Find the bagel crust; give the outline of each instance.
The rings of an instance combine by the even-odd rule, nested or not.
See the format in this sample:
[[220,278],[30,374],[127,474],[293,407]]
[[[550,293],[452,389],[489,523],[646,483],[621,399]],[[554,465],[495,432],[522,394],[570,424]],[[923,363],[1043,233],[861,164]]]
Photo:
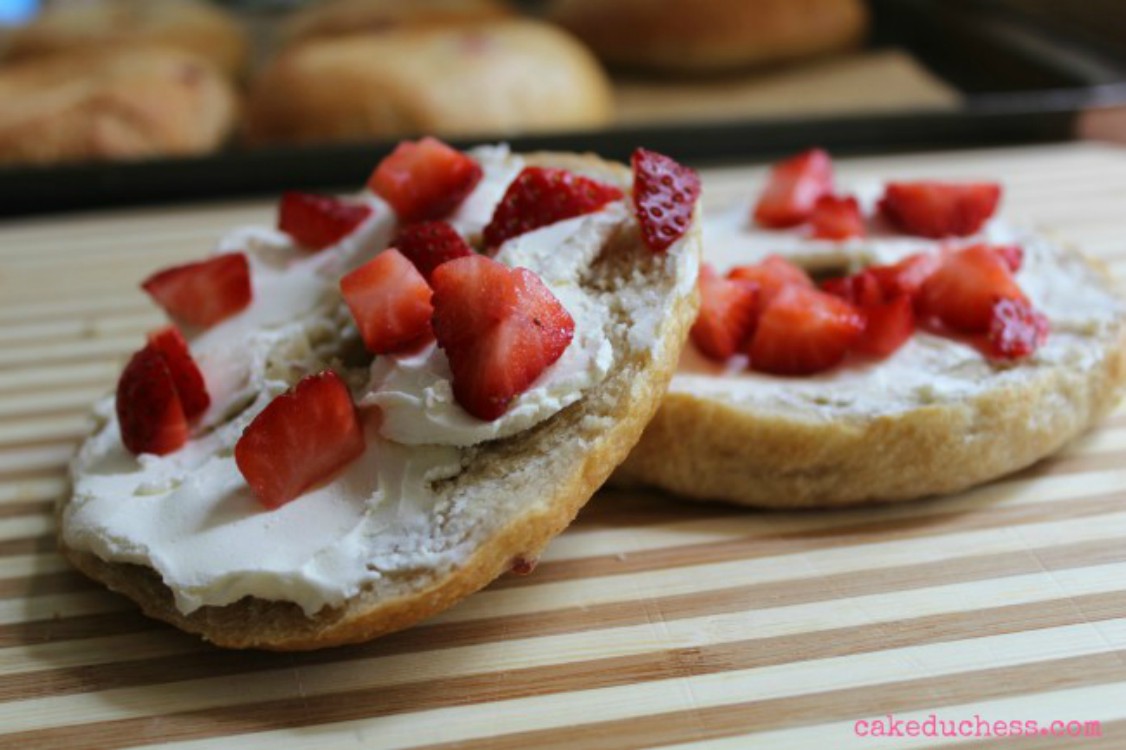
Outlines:
[[[472,551],[452,566],[398,570],[370,582],[341,606],[325,607],[310,617],[295,603],[248,596],[225,606],[202,606],[186,614],[177,607],[173,593],[153,568],[132,563],[107,561],[90,552],[71,548],[61,541],[62,552],[80,571],[137,602],[146,613],[223,647],[277,650],[303,650],[364,641],[408,626],[444,609],[511,569],[526,569],[553,537],[560,533],[627,454],[660,404],[696,311],[695,275],[700,247],[698,222],[694,222],[676,256],[654,254],[643,245],[636,221],[630,218],[610,238],[591,271],[593,285],[660,304],[662,312],[649,347],[629,345],[634,321],[629,311],[616,312],[612,329],[616,355],[611,371],[578,401],[530,429],[509,437],[462,449],[462,474],[445,481],[446,511],[429,521],[433,536],[445,535],[453,546],[469,543]],[[525,158],[525,163],[559,166],[629,187],[629,172],[590,156],[538,154]],[[67,501],[59,507],[60,528],[65,532]]]
[[[833,402],[832,392],[819,403],[757,397],[751,400],[699,388],[700,380],[684,376],[700,358],[689,343],[665,401],[634,451],[613,477],[618,485],[651,485],[689,498],[779,509],[812,508],[910,500],[963,490],[1028,466],[1062,447],[1110,411],[1122,396],[1126,379],[1126,307],[1115,296],[1106,273],[1078,252],[1039,236],[1027,246],[1053,269],[1032,291],[1049,296],[1065,279],[1082,284],[1090,304],[1101,304],[1099,319],[1079,322],[1049,316],[1054,330],[1043,353],[1010,365],[993,365],[974,353],[955,366],[955,376],[982,386],[951,394],[924,385],[925,398],[892,405],[893,396],[872,388],[864,405]],[[803,380],[715,372],[715,384],[741,378],[784,394],[804,387]],[[795,258],[809,268],[873,262],[847,250]],[[846,377],[829,372],[824,382]],[[936,370],[931,376],[938,382],[945,373]]]

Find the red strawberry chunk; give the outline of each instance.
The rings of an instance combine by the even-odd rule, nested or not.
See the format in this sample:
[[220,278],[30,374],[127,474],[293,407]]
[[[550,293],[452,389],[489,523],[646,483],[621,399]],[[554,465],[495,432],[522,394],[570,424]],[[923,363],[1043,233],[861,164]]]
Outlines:
[[484,229],[483,236],[487,246],[496,249],[508,239],[560,221],[596,211],[608,203],[622,198],[622,192],[615,186],[604,184],[562,169],[541,167],[525,167],[509,186],[495,209],[490,222]]
[[1017,359],[1029,356],[1046,342],[1050,330],[1049,322],[1045,316],[1034,309],[1028,301],[1023,299],[1001,299],[994,304],[988,332],[988,345],[987,350],[991,356],[1000,359]]
[[461,257],[472,255],[473,251],[467,243],[452,226],[443,221],[416,223],[403,227],[391,244],[396,248],[416,266],[428,282],[435,268],[445,262]]
[[887,299],[902,293],[914,297],[918,294],[927,278],[943,264],[943,256],[937,253],[922,252],[908,256],[895,264],[869,267],[866,271],[875,276]]
[[808,375],[826,370],[840,363],[864,330],[864,316],[848,302],[815,289],[792,285],[779,292],[760,316],[749,350],[752,369],[779,375]]
[[283,194],[279,207],[278,228],[290,236],[302,247],[310,250],[319,251],[336,244],[354,231],[373,211],[368,204],[346,202],[333,197],[289,191]]
[[454,396],[465,411],[482,420],[493,420],[504,414],[513,399],[527,390],[540,375],[563,354],[574,336],[574,321],[569,313],[535,274],[523,268],[513,269],[484,256],[474,255],[440,265],[433,274],[434,331],[439,345],[446,353],[451,368]]
[[134,354],[118,381],[115,405],[123,444],[133,454],[147,453],[165,455],[176,451],[186,443],[189,435],[188,422],[177,391],[175,380],[166,360],[156,348],[150,344]]
[[964,236],[976,233],[995,212],[1001,197],[1001,187],[995,183],[961,183],[920,182],[900,183],[888,183],[879,205],[881,212],[893,226],[906,233],[928,237]]
[[860,310],[865,319],[864,329],[854,346],[857,352],[879,358],[886,358],[903,346],[912,335],[916,327],[912,298],[907,295],[900,295],[887,302],[861,306]]
[[810,217],[811,229],[811,237],[819,239],[842,240],[854,237],[863,237],[866,233],[865,222],[856,198],[850,196],[842,197],[823,195],[815,203]]
[[390,248],[343,277],[340,282],[341,291],[357,324],[367,349],[374,354],[384,354],[408,349],[431,336],[430,320],[433,313],[431,288],[419,270],[398,249]]
[[820,149],[811,149],[774,165],[765,188],[754,210],[755,221],[762,226],[772,228],[784,228],[798,225],[809,219],[818,200],[832,191],[833,183],[832,163],[828,153]]
[[706,356],[717,361],[724,361],[743,349],[753,330],[757,314],[758,287],[754,283],[727,279],[718,276],[711,266],[703,265],[700,272],[699,283],[701,300],[699,313],[690,333],[695,346]]
[[392,206],[402,224],[443,218],[457,208],[476,186],[484,174],[477,162],[467,155],[432,137],[425,137],[417,142],[403,141],[375,169],[368,182],[368,187]]
[[148,334],[148,344],[163,358],[171,376],[184,413],[187,419],[192,419],[203,413],[211,403],[202,373],[192,357],[187,344],[179,330],[173,326],[167,326]]
[[273,509],[292,501],[313,485],[329,477],[362,454],[365,447],[364,433],[347,387],[336,373],[326,371],[304,378],[288,391],[278,396],[247,426],[235,447],[236,464],[256,497],[265,507]]
[[951,329],[969,333],[986,333],[990,327],[995,303],[1002,299],[1023,300],[1024,296],[1014,279],[1005,260],[986,245],[974,245],[947,255],[938,269],[926,279],[920,291],[919,301],[920,311],[926,315],[934,316]]
[[140,286],[172,317],[187,326],[208,327],[242,310],[250,304],[252,297],[249,266],[243,253],[231,253],[217,256],[207,260],[169,268],[148,277]]
[[697,173],[667,156],[638,147],[631,156],[631,164],[634,178],[633,197],[635,215],[640,225],[643,240],[652,252],[664,252],[686,232],[691,223],[694,209],[701,192],[701,185]]
[[780,256],[772,255],[755,265],[739,266],[730,270],[727,275],[727,279],[751,282],[757,285],[759,289],[757,308],[760,313],[784,287],[794,285],[813,289],[814,283],[806,271],[800,267]]
[[858,273],[850,276],[825,280],[821,284],[822,290],[846,300],[859,307],[873,306],[883,304],[891,295],[887,294],[883,284],[877,275],[870,269],[866,269]]

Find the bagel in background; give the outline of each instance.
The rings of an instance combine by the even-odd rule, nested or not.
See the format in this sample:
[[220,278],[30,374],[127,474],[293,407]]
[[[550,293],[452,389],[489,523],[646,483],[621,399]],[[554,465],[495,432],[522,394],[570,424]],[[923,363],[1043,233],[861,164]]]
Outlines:
[[282,47],[318,39],[386,31],[407,27],[411,28],[452,26],[512,17],[514,13],[510,6],[500,0],[393,0],[321,0],[301,6],[286,17],[279,34]]

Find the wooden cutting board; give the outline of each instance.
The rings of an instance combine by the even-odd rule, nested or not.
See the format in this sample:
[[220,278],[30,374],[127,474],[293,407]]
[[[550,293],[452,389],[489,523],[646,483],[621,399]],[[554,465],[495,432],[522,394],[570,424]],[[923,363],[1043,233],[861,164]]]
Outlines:
[[[990,748],[1126,748],[1126,409],[1058,455],[1014,476],[966,494],[898,507],[824,513],[761,513],[689,504],[656,495],[602,492],[552,546],[533,576],[508,577],[431,622],[368,645],[297,655],[224,652],[140,616],[130,603],[72,574],[54,550],[52,504],[67,489],[64,470],[92,401],[113,384],[123,359],[161,319],[135,286],[152,269],[201,255],[231,225],[272,221],[272,204],[249,202],[16,221],[0,225],[0,748],[111,748],[170,744],[184,748],[610,748],[656,745],[791,748],[939,747],[956,738],[859,737],[857,722],[881,718],[977,722],[1100,722],[1101,737],[1008,739]],[[1126,151],[1089,145],[860,159],[840,165],[844,179],[913,176],[1003,178],[1007,212],[1013,219],[1054,228],[1107,262],[1120,281],[1126,278]],[[746,197],[760,170],[733,166],[705,172],[706,198],[713,207]],[[989,741],[973,737],[957,747],[982,747]]]

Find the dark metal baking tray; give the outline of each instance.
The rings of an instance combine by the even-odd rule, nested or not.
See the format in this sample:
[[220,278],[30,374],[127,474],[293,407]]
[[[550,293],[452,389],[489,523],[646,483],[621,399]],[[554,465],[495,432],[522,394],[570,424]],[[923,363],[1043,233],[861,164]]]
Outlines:
[[[763,160],[817,144],[841,154],[970,147],[1066,140],[1073,136],[1076,115],[1087,108],[1126,101],[1126,66],[1078,38],[1061,33],[1042,14],[1021,14],[1016,0],[873,0],[874,22],[871,46],[904,48],[964,95],[964,105],[958,110],[839,117],[783,118],[635,127],[506,138],[516,150],[559,149],[595,152],[609,158],[624,159],[639,145],[669,153],[692,164]],[[287,188],[328,189],[359,185],[394,143],[383,142],[229,151],[201,158],[68,165],[45,168],[0,169],[0,215],[12,216],[102,207],[208,200],[280,191]]]

